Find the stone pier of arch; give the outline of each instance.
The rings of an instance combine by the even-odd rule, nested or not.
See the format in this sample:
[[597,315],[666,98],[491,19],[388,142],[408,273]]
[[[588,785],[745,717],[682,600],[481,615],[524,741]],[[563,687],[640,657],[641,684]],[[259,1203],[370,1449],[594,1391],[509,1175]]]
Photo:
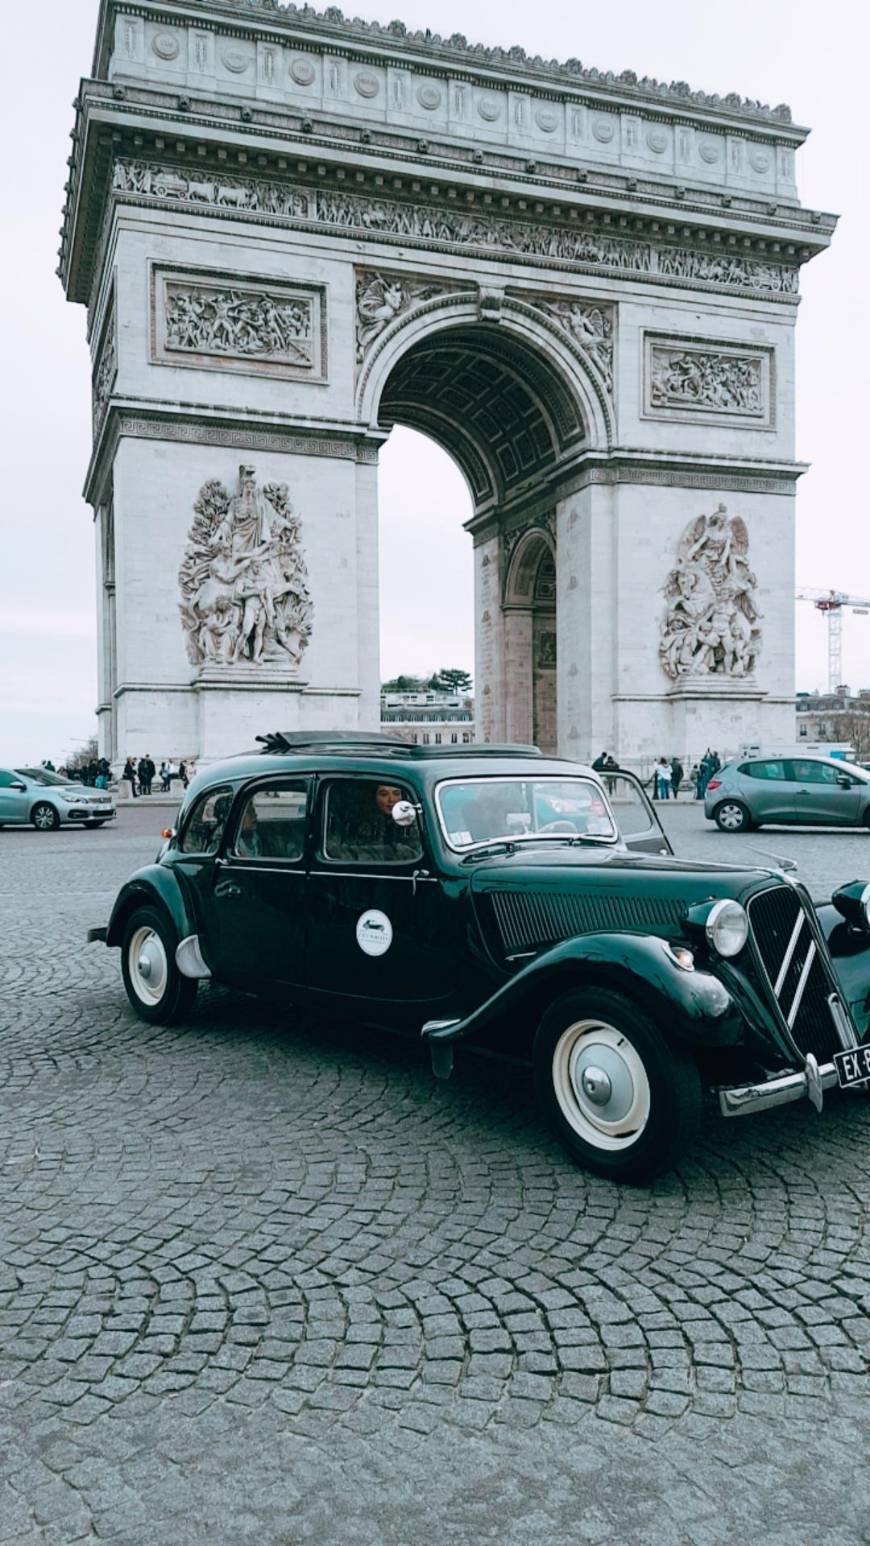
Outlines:
[[98,569],[101,751],[113,759],[165,751],[206,760],[237,750],[267,729],[374,729],[379,722],[378,453],[394,424],[413,426],[444,446],[462,470],[471,494],[475,566],[476,690],[482,739],[530,741],[584,760],[607,748],[624,760],[790,738],[793,700],[794,420],[794,338],[800,266],[828,245],[836,221],[799,204],[794,157],[806,135],[785,110],[503,53],[259,0],[102,0],[92,76],[79,87],[59,269],[69,299],[86,307],[93,358],[94,442],[85,493],[94,510]]

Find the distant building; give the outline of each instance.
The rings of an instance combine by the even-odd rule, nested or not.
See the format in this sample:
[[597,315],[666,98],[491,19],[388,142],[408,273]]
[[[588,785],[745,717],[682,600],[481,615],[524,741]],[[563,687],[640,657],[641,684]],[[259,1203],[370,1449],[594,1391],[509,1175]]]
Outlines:
[[384,732],[415,744],[447,746],[473,743],[475,736],[474,705],[472,697],[424,689],[407,692],[389,691],[381,694],[381,727]]
[[848,719],[844,720],[843,716],[866,722],[870,715],[870,688],[861,689],[857,694],[852,694],[847,685],[842,685],[833,693],[798,693],[796,697],[796,737],[799,742],[840,742],[854,739],[848,729]]

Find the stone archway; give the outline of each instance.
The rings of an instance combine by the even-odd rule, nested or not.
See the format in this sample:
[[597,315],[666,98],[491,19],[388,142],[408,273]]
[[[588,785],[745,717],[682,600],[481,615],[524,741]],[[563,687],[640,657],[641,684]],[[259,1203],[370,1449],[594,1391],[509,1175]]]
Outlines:
[[707,744],[788,740],[793,717],[793,607],[787,563],[794,532],[793,338],[801,265],[830,243],[834,220],[799,205],[794,158],[806,134],[785,109],[700,93],[468,44],[266,0],[101,0],[94,68],[77,101],[58,273],[71,300],[88,308],[95,441],[85,491],[96,515],[101,617],[100,749],[112,755],[222,756],[269,727],[372,729],[379,723],[377,455],[393,423],[422,429],[450,451],[472,488],[479,734],[490,740],[539,738],[568,756],[588,757],[605,744],[626,762],[670,748],[687,764]]
[[475,673],[479,730],[488,738],[535,744],[554,754],[559,744],[556,681],[558,648],[555,504],[558,492],[582,457],[610,440],[606,361],[595,364],[572,353],[569,340],[547,327],[545,313],[512,296],[489,297],[485,306],[474,292],[416,299],[413,285],[399,275],[363,279],[381,304],[392,283],[394,298],[408,296],[410,303],[363,351],[357,406],[361,417],[387,430],[399,423],[428,435],[450,454],[464,474],[474,505],[468,528],[475,542],[478,590],[488,585],[491,541],[496,540],[497,593],[491,606],[478,605],[475,620]]
[[515,542],[508,558],[503,601],[506,665],[506,716],[508,737],[513,741],[537,744],[544,753],[555,755],[558,747],[557,689],[556,674],[558,651],[556,563],[551,522],[525,530]]

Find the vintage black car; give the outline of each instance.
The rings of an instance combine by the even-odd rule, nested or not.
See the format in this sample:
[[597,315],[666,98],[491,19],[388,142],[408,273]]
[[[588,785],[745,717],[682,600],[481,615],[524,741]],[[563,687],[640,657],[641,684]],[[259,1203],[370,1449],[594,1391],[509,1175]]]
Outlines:
[[124,983],[133,1008],[146,1021],[168,1023],[188,1016],[201,978],[287,1003],[322,1007],[363,1023],[425,1036],[437,1076],[448,1077],[460,1040],[530,1060],[542,1109],[562,1144],[583,1166],[614,1179],[639,1179],[671,1165],[697,1132],[705,1084],[717,1090],[721,1111],[728,1117],[807,1097],[819,1111],[826,1088],[862,1084],[870,1077],[870,886],[852,882],[821,907],[783,870],[678,861],[636,779],[538,755],[534,747],[418,747],[380,737],[322,734],[264,736],[264,749],[208,768],[192,784],[162,853],[121,888],[108,925],[88,935],[121,949]]

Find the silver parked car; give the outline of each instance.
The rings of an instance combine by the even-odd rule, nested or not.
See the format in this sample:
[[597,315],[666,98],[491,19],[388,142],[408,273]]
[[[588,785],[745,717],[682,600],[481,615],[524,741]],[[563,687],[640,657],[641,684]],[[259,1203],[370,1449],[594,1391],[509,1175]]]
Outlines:
[[88,787],[42,768],[0,769],[0,827],[7,825],[32,825],[40,831],[53,831],[63,824],[73,824],[90,828],[100,827],[117,816],[114,801],[108,791]]
[[766,823],[833,826],[870,827],[870,774],[855,764],[819,756],[754,758],[726,763],[709,781],[705,795],[705,816],[727,832],[747,831]]

